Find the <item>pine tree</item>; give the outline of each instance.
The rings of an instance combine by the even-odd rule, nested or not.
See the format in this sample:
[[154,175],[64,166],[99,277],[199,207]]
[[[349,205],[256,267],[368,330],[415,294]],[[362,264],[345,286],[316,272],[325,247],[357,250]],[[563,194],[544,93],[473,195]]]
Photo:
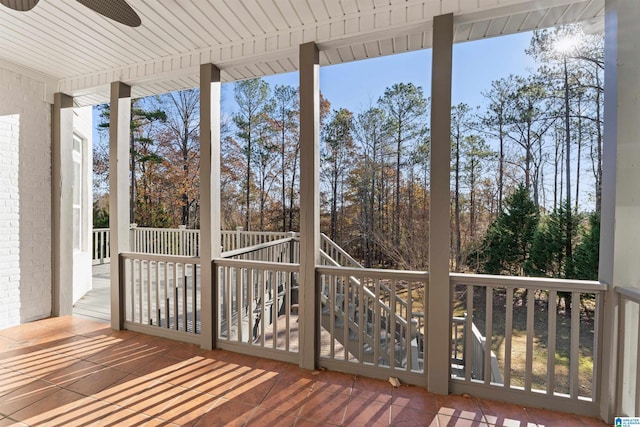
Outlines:
[[582,233],[582,242],[576,247],[574,258],[575,278],[582,280],[598,280],[599,255],[600,233],[600,214],[594,213],[589,216],[589,228]]
[[539,219],[537,208],[531,199],[529,192],[524,186],[520,185],[504,202],[503,210],[489,228],[482,246],[483,269],[485,273],[492,274],[522,275],[524,271],[524,265],[527,260],[533,238]]

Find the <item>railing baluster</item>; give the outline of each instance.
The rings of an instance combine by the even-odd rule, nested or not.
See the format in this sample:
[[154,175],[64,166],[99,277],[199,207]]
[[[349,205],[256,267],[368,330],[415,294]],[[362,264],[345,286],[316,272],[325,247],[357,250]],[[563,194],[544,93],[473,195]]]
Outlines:
[[[329,331],[332,337],[334,333],[335,329],[336,304],[337,286],[337,277],[332,275],[329,278],[329,296],[328,300],[330,320],[329,324],[330,326]],[[335,340],[331,338],[330,349],[330,356],[333,360],[335,357]]]
[[[285,327],[287,332],[285,335],[286,341],[286,345],[285,349],[287,352],[290,351],[291,345],[290,340],[291,334],[289,333],[291,325],[290,323],[291,317],[291,304],[292,290],[291,275],[285,273],[281,275],[285,287],[285,291],[284,296],[286,304],[285,305],[285,311],[286,315],[285,320]],[[288,261],[291,262],[291,260]]]
[[130,260],[129,265],[130,265],[131,285],[131,315],[130,319],[135,322],[135,305],[136,301],[135,296],[136,295],[135,290],[136,286],[135,285],[135,269],[136,263],[140,262],[136,260]]
[[600,340],[600,332],[603,325],[601,323],[603,319],[602,315],[603,299],[602,294],[598,293],[595,296],[596,309],[595,307],[594,329],[594,333],[592,345],[593,345],[592,350],[593,369],[592,374],[592,384],[591,397],[593,401],[595,401],[600,385],[599,376],[600,378],[600,357],[601,353],[599,344]]
[[[390,289],[389,320],[390,326],[390,346],[389,350],[390,362],[390,366],[393,370],[397,365],[396,356],[396,335],[397,333],[396,328],[397,324],[396,319],[396,292],[397,288],[395,279],[392,279]],[[402,340],[397,340],[400,342]]]
[[343,321],[342,326],[343,342],[344,360],[347,361],[348,359],[349,325],[349,311],[350,311],[349,307],[350,303],[349,298],[349,283],[346,278],[347,277],[341,275],[340,277],[342,292],[342,307],[340,307]]
[[492,372],[491,365],[492,359],[491,355],[492,351],[491,347],[493,332],[493,288],[490,286],[486,288],[486,294],[485,323],[485,333],[484,364],[484,368],[483,372],[484,376],[484,383],[487,385],[492,382]]
[[248,338],[247,342],[252,343],[254,338],[253,333],[253,326],[254,316],[252,307],[253,303],[254,276],[258,276],[258,271],[251,269],[248,275],[249,280],[246,286],[247,292],[246,299],[247,297],[247,316],[248,334]]
[[[273,328],[274,340],[274,348],[278,348],[278,344],[277,340],[279,329],[279,323],[278,296],[278,284],[273,270],[268,270],[268,283],[270,284],[271,296],[271,308]],[[289,332],[285,331],[285,335]]]
[[174,329],[179,331],[179,301],[178,268],[178,264],[174,262],[173,265],[174,280],[173,284],[174,310]]
[[[615,414],[622,414],[622,403],[623,389],[624,369],[622,368],[618,368],[616,375],[616,397],[617,395],[615,410]],[[618,293],[617,295],[618,309],[618,331],[626,331],[626,309],[627,302],[625,297]],[[620,367],[624,367],[624,354],[625,348],[623,339],[618,338],[617,343],[617,366]]]
[[139,265],[138,277],[139,281],[139,286],[140,288],[138,305],[139,313],[138,322],[143,323],[143,312],[144,290],[144,261],[141,261]]
[[467,294],[466,309],[467,311],[464,334],[465,340],[463,357],[464,361],[465,377],[466,381],[470,381],[472,377],[472,372],[473,366],[472,362],[473,358],[473,297],[474,289],[473,285],[467,285]]
[[237,268],[232,266],[229,270],[229,274],[228,279],[224,284],[225,296],[227,302],[225,307],[227,312],[226,316],[228,321],[226,323],[227,327],[226,336],[227,340],[231,340],[232,309],[231,287],[237,278]]
[[[407,322],[406,353],[407,363],[407,369],[410,373],[414,369],[413,362],[413,348],[412,344],[414,337],[413,324],[413,286],[414,282],[409,281],[407,285],[407,293],[404,319],[405,318]],[[418,331],[420,326],[417,322],[415,335],[416,343],[416,352],[419,353],[418,346]],[[418,357],[418,354],[416,354],[416,361]]]
[[572,399],[577,399],[579,395],[579,350],[580,328],[580,292],[571,292],[571,332],[570,355],[570,395]]
[[505,342],[505,352],[504,375],[504,385],[507,389],[511,387],[511,371],[512,339],[513,317],[513,288],[509,286],[506,290],[506,299]]
[[187,292],[188,288],[187,264],[181,263],[179,264],[182,271],[182,303],[183,331],[187,332],[188,316],[187,307],[188,297]]
[[157,325],[155,326],[161,326],[161,322],[160,317],[161,317],[160,300],[160,279],[159,281],[160,275],[160,264],[156,261],[155,278],[155,309],[154,311],[156,315]]
[[557,291],[550,289],[548,299],[548,320],[547,359],[547,395],[552,396],[555,391],[555,356],[556,352],[557,308],[556,303],[557,295]]
[[242,288],[246,280],[247,270],[246,268],[242,268],[239,280],[237,280],[236,285],[236,313],[237,321],[236,319],[237,327],[237,342],[242,342]]
[[636,311],[638,317],[636,323],[637,338],[636,339],[636,352],[635,383],[635,395],[633,413],[638,415],[640,408],[640,357],[638,357],[638,353],[640,353],[640,305]]
[[359,277],[358,279],[362,286],[358,287],[357,291],[358,293],[358,303],[357,308],[358,318],[357,322],[358,326],[358,332],[357,336],[359,353],[357,357],[360,365],[364,365],[364,334],[366,327],[364,312],[365,308],[364,302],[365,304],[364,292],[363,288],[365,284],[365,277]]
[[193,274],[192,293],[192,319],[193,317],[192,326],[192,333],[196,334],[198,333],[197,326],[197,304],[198,300],[197,295],[198,297],[197,286],[197,264],[191,264],[192,274]]
[[[269,277],[263,274],[261,282],[261,312],[262,334],[264,335],[266,332],[268,324],[271,318],[267,314],[267,304],[269,285]],[[276,331],[272,322],[272,337],[271,348],[276,349]],[[267,346],[267,344],[265,343],[262,345]]]
[[535,297],[533,289],[527,289],[527,307],[526,330],[527,339],[526,344],[525,373],[525,391],[531,391],[532,382],[533,360],[533,349],[534,329]]
[[163,297],[165,314],[165,327],[170,329],[170,314],[169,310],[170,302],[170,298],[168,290],[169,275],[168,274],[168,263],[164,261],[164,272],[163,276],[164,280],[164,293]]

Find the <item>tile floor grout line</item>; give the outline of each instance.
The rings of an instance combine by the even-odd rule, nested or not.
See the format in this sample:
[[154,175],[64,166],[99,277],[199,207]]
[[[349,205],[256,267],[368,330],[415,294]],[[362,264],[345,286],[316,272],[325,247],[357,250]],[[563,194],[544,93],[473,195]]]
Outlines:
[[[18,369],[18,365],[5,366],[0,353],[0,365],[9,372],[25,377],[26,385],[40,379],[47,387],[52,387],[51,393],[31,403],[39,403],[62,390],[75,393],[83,399],[89,399],[116,408],[103,418],[111,417],[124,410],[143,417],[149,421],[162,420],[169,424],[173,422],[162,418],[163,409],[153,410],[154,407],[170,408],[171,396],[158,403],[151,397],[141,410],[132,410],[126,399],[113,403],[95,396],[106,391],[111,396],[118,396],[113,384],[107,385],[98,392],[93,393],[86,391],[80,392],[73,390],[73,384],[109,368],[118,372],[147,391],[152,390],[155,384],[163,384],[162,391],[154,392],[154,397],[177,390],[181,393],[188,391],[209,396],[218,400],[225,400],[224,396],[260,377],[252,374],[253,370],[260,369],[273,374],[277,380],[268,386],[268,390],[260,391],[261,395],[252,397],[258,398],[244,424],[249,424],[257,420],[262,410],[284,414],[293,417],[293,423],[301,424],[305,421],[316,421],[301,414],[304,407],[310,400],[314,393],[322,392],[345,396],[346,404],[342,408],[340,423],[343,426],[349,423],[347,415],[350,407],[356,402],[357,376],[343,377],[343,374],[328,371],[309,377],[306,372],[298,371],[296,366],[287,364],[270,369],[268,364],[261,363],[259,369],[257,364],[265,360],[229,353],[201,352],[202,360],[210,360],[201,368],[193,366],[193,372],[203,369],[211,373],[219,368],[218,362],[232,363],[240,368],[240,375],[235,378],[233,387],[222,392],[220,396],[206,391],[198,390],[193,379],[188,379],[190,386],[180,382],[180,377],[176,374],[185,368],[190,373],[189,365],[182,365],[195,355],[192,348],[184,352],[177,352],[175,357],[166,354],[180,349],[182,344],[127,332],[125,339],[116,339],[116,331],[104,331],[102,327],[89,324],[83,326],[82,322],[66,322],[62,321],[38,326],[39,331],[29,329],[25,326],[12,332],[13,336],[33,336],[28,340],[18,340],[7,337],[7,346],[15,346],[16,354],[22,350],[28,358],[30,346],[33,353],[38,353],[36,357],[46,359],[47,354],[56,355],[72,362],[69,366],[63,366],[58,369]],[[119,352],[120,358],[95,361],[100,353],[92,351],[68,353],[75,337],[94,338],[99,336],[115,338],[106,347],[111,347],[117,351],[118,345],[124,342],[132,346],[156,349],[140,356],[139,368],[132,364],[132,369],[125,365],[123,353]],[[288,412],[280,412],[262,405],[272,392],[282,386],[298,384],[297,392],[303,390],[306,394],[301,402]],[[365,401],[380,402],[387,412],[387,423],[392,424],[394,403],[400,403],[401,394],[393,388],[390,399],[378,399],[381,385],[386,383],[380,379],[380,383],[366,384],[370,387]],[[472,402],[476,412],[483,417],[477,421],[483,425],[494,425],[489,422],[490,409],[483,407],[482,400],[474,397]],[[82,332],[69,332],[70,336],[60,339],[60,346],[56,346],[54,340],[35,344],[30,343],[50,334],[51,330],[59,331],[61,335],[74,329]],[[457,399],[453,399],[448,406],[456,411],[450,418],[468,421],[466,416],[459,417],[468,405],[461,402],[461,407],[455,408]],[[423,389],[417,389],[415,395],[403,404],[394,405],[400,408],[413,408],[411,402],[424,398]],[[144,359],[155,360],[166,357],[170,359],[166,368],[162,362],[157,364],[158,368],[145,368]],[[73,376],[65,372],[79,362],[87,362],[78,366],[79,373],[77,379],[64,380],[65,376]],[[203,425],[203,417],[212,411],[206,411],[202,415],[194,416],[188,423],[195,425]],[[524,418],[518,420],[529,422],[534,418],[527,408],[523,408]],[[575,416],[566,417],[577,425],[586,425],[582,418]],[[241,402],[244,393],[251,393],[251,388],[226,401],[230,402],[234,400]],[[441,425],[436,408],[434,425]],[[10,384],[8,394],[20,388],[12,389]],[[217,386],[213,385],[211,391],[217,391]],[[435,399],[430,393],[425,398]],[[410,395],[413,390],[407,389],[406,393]],[[11,417],[7,417],[16,422],[22,422]],[[59,376],[54,374],[61,370]],[[171,418],[177,421],[181,418]],[[421,412],[425,410],[415,408]],[[532,426],[537,424],[531,421]]]

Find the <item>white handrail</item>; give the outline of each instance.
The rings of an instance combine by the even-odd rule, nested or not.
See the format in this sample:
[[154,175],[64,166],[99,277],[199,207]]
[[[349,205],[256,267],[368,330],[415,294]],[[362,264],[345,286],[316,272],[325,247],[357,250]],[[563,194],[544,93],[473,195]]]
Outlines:
[[549,278],[528,277],[514,276],[506,276],[475,274],[450,273],[450,282],[453,284],[490,286],[499,288],[504,287],[532,289],[543,289],[561,291],[602,292],[608,289],[606,285],[596,281],[576,280]]

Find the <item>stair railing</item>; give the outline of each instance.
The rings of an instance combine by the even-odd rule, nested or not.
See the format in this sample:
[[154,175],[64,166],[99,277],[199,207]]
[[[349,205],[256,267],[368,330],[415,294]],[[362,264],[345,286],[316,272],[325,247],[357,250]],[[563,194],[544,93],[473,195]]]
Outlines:
[[[357,290],[361,290],[363,298],[367,298],[379,301],[378,307],[382,311],[379,315],[381,325],[389,336],[394,337],[403,347],[416,336],[421,324],[412,324],[407,337],[407,322],[406,317],[408,310],[408,303],[393,292],[389,287],[378,281],[379,290],[388,295],[391,303],[400,308],[399,313],[394,313],[387,301],[379,297],[366,286],[362,285],[359,279],[353,276],[348,276],[349,281]],[[355,333],[360,333],[360,327],[358,323],[356,310],[351,310],[336,301],[335,314],[341,321],[348,321],[349,330]],[[367,328],[368,322],[364,322],[363,337],[365,343],[373,347],[375,342],[374,328],[369,335]],[[342,267],[338,262],[321,249],[320,254],[324,265],[338,267]],[[392,347],[390,341],[379,355],[385,362],[390,362]],[[326,306],[330,299],[330,290],[322,287],[321,294],[322,305]],[[347,299],[346,292],[343,288],[342,292],[345,296],[342,300],[357,300],[351,295]],[[343,251],[336,244],[331,246]],[[333,243],[327,237],[326,241]],[[336,288],[336,294],[340,293]],[[365,269],[361,266],[356,268]],[[419,313],[411,313],[416,315]]]

